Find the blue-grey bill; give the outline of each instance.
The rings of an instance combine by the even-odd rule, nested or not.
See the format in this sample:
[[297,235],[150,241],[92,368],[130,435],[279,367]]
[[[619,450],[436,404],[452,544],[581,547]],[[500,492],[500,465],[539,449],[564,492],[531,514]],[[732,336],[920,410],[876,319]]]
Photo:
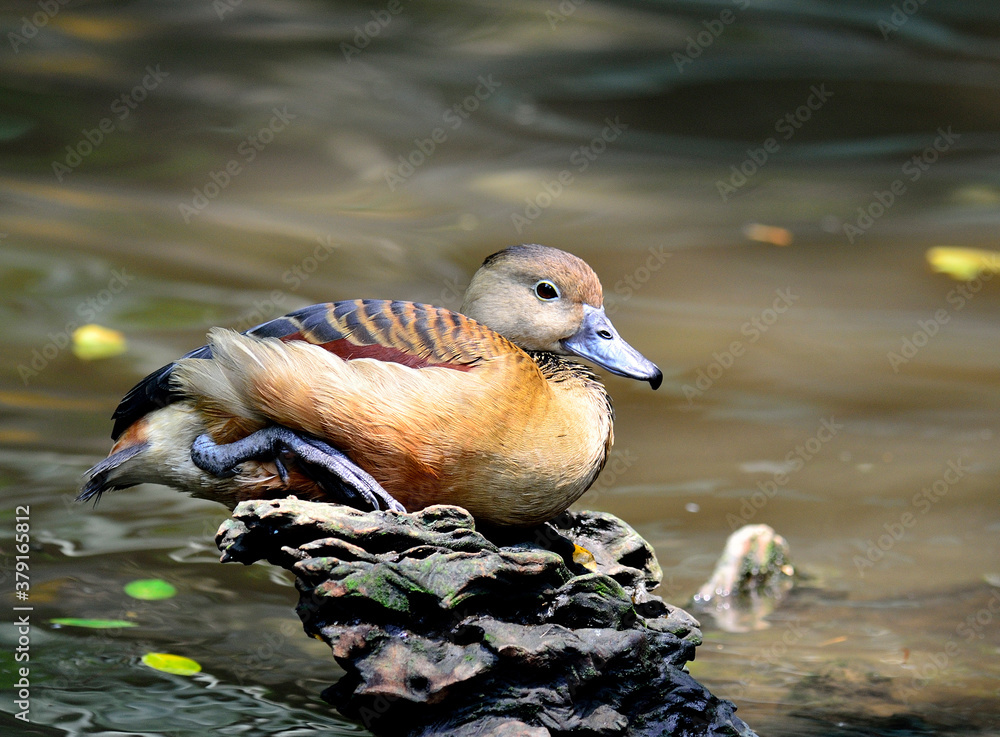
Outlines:
[[616,375],[649,382],[653,390],[657,389],[662,381],[662,373],[659,368],[621,338],[617,331],[605,313],[604,308],[596,308],[590,305],[584,305],[584,321],[575,335],[561,341],[562,346],[570,353],[590,361]]

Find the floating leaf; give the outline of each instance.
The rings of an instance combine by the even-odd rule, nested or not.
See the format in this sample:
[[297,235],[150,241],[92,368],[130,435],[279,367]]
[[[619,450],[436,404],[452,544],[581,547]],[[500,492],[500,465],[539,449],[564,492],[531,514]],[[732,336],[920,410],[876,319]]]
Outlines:
[[72,336],[72,345],[73,353],[79,358],[85,360],[95,360],[115,356],[125,352],[127,347],[124,335],[119,331],[107,328],[94,324],[87,324],[76,329]]
[[144,579],[130,582],[124,587],[125,593],[134,598],[142,600],[158,600],[171,598],[176,595],[177,591],[175,587],[167,582],[159,579]]
[[845,635],[841,635],[826,640],[823,642],[819,643],[818,647],[824,647],[843,642],[847,641],[849,638]]
[[167,653],[151,653],[144,654],[141,660],[146,665],[160,671],[176,675],[192,675],[201,671],[201,665],[196,661],[192,659]]
[[134,622],[122,620],[89,619],[83,618],[55,618],[50,620],[51,623],[56,625],[80,627],[96,629],[104,629],[125,628],[137,626]]
[[769,226],[757,223],[752,223],[744,226],[743,230],[744,236],[751,240],[770,244],[783,247],[791,245],[793,238],[792,232],[787,229],[775,226]]
[[1000,252],[984,249],[962,248],[941,246],[929,249],[926,254],[926,259],[935,272],[946,274],[956,280],[963,281],[970,281],[982,275],[1000,273]]

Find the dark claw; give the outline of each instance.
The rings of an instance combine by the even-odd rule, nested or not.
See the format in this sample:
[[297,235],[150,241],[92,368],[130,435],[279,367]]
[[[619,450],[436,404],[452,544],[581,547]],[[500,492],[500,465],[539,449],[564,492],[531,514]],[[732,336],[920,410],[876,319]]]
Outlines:
[[288,484],[288,473],[283,461],[280,455],[275,455],[274,462],[279,476],[283,483]]

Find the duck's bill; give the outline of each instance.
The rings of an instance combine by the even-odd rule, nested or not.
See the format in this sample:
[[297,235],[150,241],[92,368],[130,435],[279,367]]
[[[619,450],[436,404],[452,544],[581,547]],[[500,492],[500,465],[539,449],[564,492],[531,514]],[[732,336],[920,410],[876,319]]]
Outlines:
[[616,329],[606,315],[603,307],[597,308],[590,305],[584,305],[584,320],[576,334],[560,342],[567,352],[588,360],[616,375],[648,382],[655,391],[662,383],[662,373],[659,368],[621,338]]

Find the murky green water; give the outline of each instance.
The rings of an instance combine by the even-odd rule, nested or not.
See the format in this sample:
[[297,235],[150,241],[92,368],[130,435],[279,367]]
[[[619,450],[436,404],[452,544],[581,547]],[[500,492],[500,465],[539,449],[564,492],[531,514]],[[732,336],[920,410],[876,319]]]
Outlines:
[[[147,2],[2,3],[0,9],[0,449],[4,606],[14,607],[16,508],[30,505],[30,725],[4,715],[11,734],[354,734],[360,729],[332,713],[318,695],[337,673],[325,647],[301,635],[288,578],[267,566],[220,566],[212,539],[226,509],[153,486],[107,497],[96,510],[71,503],[83,470],[108,452],[109,412],[140,376],[201,343],[210,325],[247,326],[311,302],[360,297],[413,299],[457,308],[463,286],[482,257],[514,242],[533,241],[573,250],[599,271],[619,331],[665,370],[662,390],[608,377],[618,412],[615,457],[582,505],[622,515],[654,543],[666,574],[663,596],[683,604],[708,575],[733,524],[766,521],[786,537],[808,581],[757,632],[727,633],[703,616],[707,640],[692,670],[763,735],[961,735],[1000,731],[1000,390],[1000,280],[962,284],[928,270],[924,252],[935,245],[995,248],[1000,196],[1000,12],[992,2],[541,2]],[[103,361],[82,362],[66,347],[69,331],[87,321],[124,331],[129,352]],[[151,650],[196,658],[204,670],[193,678],[157,673],[138,661]],[[137,578],[163,578],[180,590],[173,600],[141,602],[125,596],[121,586]],[[18,633],[11,616],[2,627],[4,712],[10,712]],[[122,618],[136,628],[101,631],[51,625],[57,617]],[[788,229],[794,240],[785,248],[747,238],[752,222]]]

